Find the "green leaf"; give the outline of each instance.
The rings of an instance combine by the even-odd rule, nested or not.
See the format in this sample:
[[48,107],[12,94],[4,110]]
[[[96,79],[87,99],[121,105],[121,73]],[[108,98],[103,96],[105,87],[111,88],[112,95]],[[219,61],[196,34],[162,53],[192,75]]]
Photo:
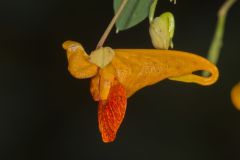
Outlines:
[[[153,0],[128,0],[127,4],[126,5],[121,14],[116,22],[117,33],[119,31],[120,31],[128,29],[136,25],[142,21],[148,16],[151,4],[152,4]],[[119,7],[122,1],[123,0],[114,0],[114,6],[115,14]]]

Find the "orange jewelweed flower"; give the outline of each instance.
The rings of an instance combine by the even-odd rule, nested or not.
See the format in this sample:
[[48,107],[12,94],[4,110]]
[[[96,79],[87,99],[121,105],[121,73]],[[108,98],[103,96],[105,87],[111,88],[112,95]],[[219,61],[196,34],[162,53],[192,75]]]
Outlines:
[[[87,78],[91,78],[90,91],[95,101],[98,101],[98,123],[103,142],[110,142],[114,141],[117,132],[123,120],[126,111],[127,99],[137,91],[146,86],[152,85],[162,80],[167,78],[171,80],[200,84],[205,86],[210,85],[216,82],[218,78],[218,70],[215,65],[200,56],[180,51],[151,49],[112,49],[109,47],[103,47],[94,51],[88,56],[80,43],[72,41],[67,41],[63,44],[63,48],[67,51],[68,65],[68,69],[72,76],[79,79]],[[211,76],[207,77],[202,77],[191,73],[200,70],[205,70],[211,73]]]
[[231,99],[233,104],[236,108],[236,109],[240,110],[240,82],[238,83],[232,88],[231,93]]

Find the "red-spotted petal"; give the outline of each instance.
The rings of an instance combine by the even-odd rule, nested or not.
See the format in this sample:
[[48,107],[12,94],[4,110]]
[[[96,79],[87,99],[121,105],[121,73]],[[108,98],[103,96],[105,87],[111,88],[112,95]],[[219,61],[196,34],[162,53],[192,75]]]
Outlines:
[[127,104],[127,101],[126,92],[123,86],[117,81],[115,81],[113,85],[111,87],[109,94],[108,99],[104,101],[99,101],[98,112],[98,116],[99,130],[100,130],[103,142],[110,142],[114,141],[117,132],[120,126],[125,115],[126,108]]

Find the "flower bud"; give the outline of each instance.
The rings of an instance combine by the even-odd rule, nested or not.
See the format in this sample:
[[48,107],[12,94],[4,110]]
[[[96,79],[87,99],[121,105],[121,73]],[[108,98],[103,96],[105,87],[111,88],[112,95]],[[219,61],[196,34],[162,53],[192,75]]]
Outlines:
[[171,48],[173,48],[173,46],[172,40],[174,33],[175,23],[173,14],[169,12],[166,12],[155,18],[154,19],[150,24],[149,31],[153,46],[158,49],[168,49],[170,45]]

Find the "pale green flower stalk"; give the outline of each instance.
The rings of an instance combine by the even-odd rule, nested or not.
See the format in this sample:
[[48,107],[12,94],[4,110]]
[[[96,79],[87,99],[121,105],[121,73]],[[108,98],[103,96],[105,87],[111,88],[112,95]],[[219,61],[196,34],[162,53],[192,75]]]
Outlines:
[[[212,63],[217,64],[217,63],[223,43],[223,38],[225,27],[226,18],[228,13],[228,12],[233,5],[237,0],[226,0],[225,2],[220,8],[218,12],[218,19],[214,36],[209,49],[207,58],[212,62]],[[207,76],[210,74],[207,72],[203,72],[204,77],[205,76]]]
[[122,0],[121,4],[116,13],[109,24],[102,36],[99,41],[96,48],[97,48],[97,49],[102,47],[107,38],[113,27],[120,15],[128,1],[129,0]]

